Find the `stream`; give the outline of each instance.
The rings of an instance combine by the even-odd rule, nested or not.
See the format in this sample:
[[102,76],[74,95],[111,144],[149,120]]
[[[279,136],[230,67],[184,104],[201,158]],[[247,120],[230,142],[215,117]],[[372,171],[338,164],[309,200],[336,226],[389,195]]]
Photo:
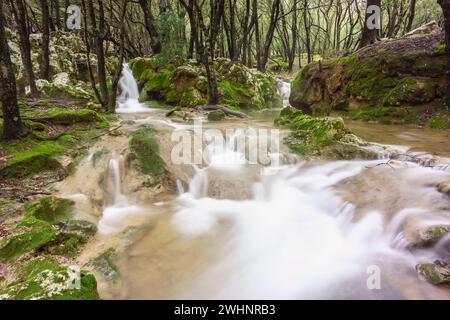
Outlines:
[[[429,284],[418,277],[414,267],[419,263],[450,256],[450,238],[444,238],[430,250],[409,250],[409,243],[418,227],[450,223],[450,197],[438,192],[435,186],[441,182],[450,181],[450,172],[426,168],[413,163],[395,163],[390,166],[380,165],[386,160],[364,161],[302,161],[283,145],[277,150],[269,148],[266,165],[250,163],[245,150],[238,147],[237,139],[249,140],[248,129],[275,129],[273,122],[276,111],[256,114],[251,118],[210,123],[203,118],[192,124],[180,123],[165,117],[167,110],[144,105],[138,102],[139,92],[129,69],[125,64],[121,85],[123,90],[118,111],[124,135],[106,136],[90,151],[90,155],[81,162],[77,172],[59,185],[58,195],[76,200],[79,215],[97,223],[99,231],[94,244],[87,249],[79,259],[82,264],[111,246],[118,252],[116,263],[122,278],[114,283],[99,277],[99,290],[103,299],[450,299],[450,291]],[[175,183],[173,188],[141,187],[143,177],[127,165],[126,154],[130,133],[143,125],[149,125],[156,129],[161,155]],[[448,156],[448,132],[428,131],[391,126],[368,125],[352,122],[349,127],[368,140]],[[173,133],[181,130],[194,131],[199,122],[206,129],[241,129],[222,148],[210,143],[206,151],[192,150],[207,153],[208,165],[173,164],[171,154],[174,146]],[[288,106],[290,84],[282,83],[280,93]],[[96,157],[104,151],[106,155],[94,165]],[[280,141],[288,131],[280,130]]]

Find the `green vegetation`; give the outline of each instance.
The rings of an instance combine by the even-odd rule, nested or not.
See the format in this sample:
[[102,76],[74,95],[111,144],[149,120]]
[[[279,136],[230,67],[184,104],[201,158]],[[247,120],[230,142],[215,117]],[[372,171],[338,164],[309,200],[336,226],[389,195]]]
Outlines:
[[164,163],[159,154],[159,147],[157,142],[155,138],[155,131],[150,128],[141,128],[133,133],[132,137],[130,141],[130,149],[133,154],[136,158],[139,169],[145,174],[151,175],[157,177],[164,173]]
[[87,271],[81,269],[79,288],[77,288],[76,280],[70,275],[74,273],[69,268],[59,265],[52,259],[48,257],[39,257],[29,262],[19,270],[19,280],[6,288],[5,292],[0,294],[0,299],[25,300],[34,300],[38,299],[49,300],[98,300],[97,283],[95,277]]
[[433,129],[450,129],[450,115],[446,114],[437,114],[432,116],[426,121],[426,126]]
[[56,230],[48,223],[31,216],[27,216],[12,230],[12,234],[5,239],[1,240],[0,245],[0,261],[4,261],[22,256],[22,255],[41,248],[55,239],[56,239]]
[[38,219],[45,221],[51,224],[62,222],[67,220],[72,217],[73,208],[75,204],[72,200],[56,198],[57,197],[43,197],[34,203],[33,203],[27,207],[27,211],[32,215]]
[[[189,107],[206,104],[208,100],[208,85],[205,71],[203,66],[182,59],[174,60],[167,64],[161,66],[157,58],[138,58],[129,62],[134,75],[143,88],[140,99],[144,101],[155,99],[160,100],[172,105],[185,107]],[[219,96],[219,104],[232,108],[253,109],[259,110],[265,108],[280,107],[282,103],[276,92],[276,81],[273,75],[269,73],[261,73],[250,69],[238,63],[232,63],[226,59],[216,59],[215,66],[217,75]]]
[[288,126],[292,131],[286,142],[293,151],[303,156],[311,156],[320,155],[325,148],[335,145],[347,135],[351,133],[345,126],[343,120],[338,118],[334,119],[324,118],[314,118],[310,116],[302,114],[300,111],[287,108],[282,113],[274,122],[278,125]]

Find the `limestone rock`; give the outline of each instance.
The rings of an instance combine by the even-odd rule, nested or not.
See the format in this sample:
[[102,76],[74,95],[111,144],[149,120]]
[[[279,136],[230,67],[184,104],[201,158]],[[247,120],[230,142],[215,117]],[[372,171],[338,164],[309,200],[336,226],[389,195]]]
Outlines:
[[450,267],[444,262],[438,260],[433,263],[425,263],[417,265],[416,268],[418,274],[425,278],[429,282],[435,285],[446,285],[450,284]]

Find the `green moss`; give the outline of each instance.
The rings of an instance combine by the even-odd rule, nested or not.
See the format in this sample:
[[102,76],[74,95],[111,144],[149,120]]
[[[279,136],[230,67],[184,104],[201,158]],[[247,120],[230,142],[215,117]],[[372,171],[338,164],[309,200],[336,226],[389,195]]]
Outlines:
[[222,110],[217,110],[213,111],[212,110],[209,114],[208,112],[208,120],[211,121],[220,121],[225,119],[226,115]]
[[74,274],[67,267],[61,266],[51,259],[47,257],[42,257],[34,260],[25,265],[22,269],[21,276],[19,281],[8,286],[5,291],[1,293],[0,298],[16,300],[96,300],[100,298],[97,291],[97,283],[95,277],[87,271],[83,270],[80,271],[79,288],[71,275]]
[[154,129],[148,128],[141,128],[133,133],[132,137],[130,141],[130,148],[132,153],[135,154],[140,170],[145,174],[156,176],[161,175],[164,171],[164,163],[159,154],[159,147],[154,135],[155,135]]
[[45,246],[56,238],[56,230],[47,222],[39,220],[32,216],[28,216],[22,220],[12,232],[12,234],[0,242],[0,261],[4,261],[16,258]]
[[387,123],[394,119],[401,119],[407,115],[407,113],[404,109],[400,108],[389,107],[377,106],[364,106],[349,112],[349,116],[354,120],[358,120],[372,122],[376,122]]
[[348,94],[354,97],[360,97],[369,101],[382,101],[388,91],[396,86],[398,80],[394,77],[385,75],[379,68],[376,61],[368,60],[360,61],[362,60],[355,60],[346,67],[345,72],[346,76],[349,79],[346,85],[346,90]]
[[429,118],[426,123],[426,126],[433,129],[450,129],[450,124],[449,115],[439,114],[435,115],[434,115]]
[[78,220],[71,220],[65,223],[61,223],[58,225],[59,231],[56,239],[47,245],[46,246],[46,251],[52,254],[58,255],[62,255],[68,257],[75,257],[79,252],[80,246],[87,243],[95,234],[97,231],[96,225],[88,221]]
[[220,104],[227,105],[236,106],[242,108],[247,108],[256,107],[256,109],[260,109],[264,106],[258,105],[253,105],[253,99],[254,93],[250,87],[250,86],[237,83],[227,80],[219,82],[218,87],[220,96],[219,101]]
[[51,122],[56,124],[67,125],[72,125],[78,123],[83,123],[102,122],[106,120],[94,110],[86,109],[80,110],[61,110],[53,111],[43,119]]
[[419,104],[426,103],[431,101],[435,98],[436,94],[436,85],[435,81],[428,78],[418,77],[406,77],[399,81],[394,89],[391,90],[386,96],[384,102],[390,105],[399,105],[403,103]]
[[47,222],[53,224],[68,220],[72,216],[74,208],[75,202],[71,200],[66,199],[62,199],[54,197],[42,197],[37,201],[27,207],[27,211],[36,218]]
[[334,119],[322,118],[314,118],[294,110],[286,111],[286,112],[277,119],[275,123],[282,124],[286,124],[291,128],[292,132],[286,141],[287,145],[295,152],[303,156],[320,155],[322,150],[337,143],[346,135],[351,132],[346,128],[342,119],[338,118]]
[[299,110],[291,107],[287,107],[282,110],[280,114],[275,120],[275,124],[278,126],[289,126],[293,125],[294,121],[295,121],[296,117],[303,115],[302,111]]
[[447,50],[447,45],[446,47],[445,43],[440,43],[442,44],[437,45],[435,49],[434,47],[434,53],[439,54],[444,54]]

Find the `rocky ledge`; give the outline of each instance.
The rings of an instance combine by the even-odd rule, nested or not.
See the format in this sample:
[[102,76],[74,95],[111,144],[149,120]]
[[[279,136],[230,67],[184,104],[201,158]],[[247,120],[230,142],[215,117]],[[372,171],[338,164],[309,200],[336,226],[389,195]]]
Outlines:
[[424,30],[413,32],[402,38],[382,41],[351,54],[337,58],[320,61],[308,65],[301,69],[292,86],[291,105],[310,114],[327,114],[333,111],[346,111],[355,119],[360,120],[379,121],[389,123],[416,123],[435,128],[450,128],[450,123],[448,115],[442,101],[446,88],[446,80],[447,60],[443,35],[442,31],[436,26],[431,24]]

